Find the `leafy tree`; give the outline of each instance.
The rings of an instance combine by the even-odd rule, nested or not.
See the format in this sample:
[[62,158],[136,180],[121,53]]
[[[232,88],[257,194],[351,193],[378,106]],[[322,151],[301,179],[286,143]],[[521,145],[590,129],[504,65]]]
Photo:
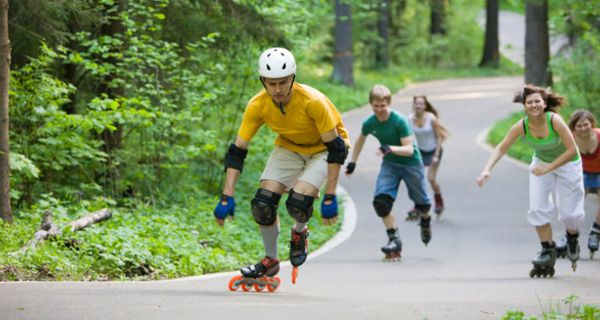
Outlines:
[[379,4],[379,10],[377,24],[377,28],[379,39],[378,44],[376,49],[375,60],[375,66],[384,68],[389,66],[389,62],[389,43],[388,45],[390,18],[391,15],[390,10],[390,0],[381,0]]
[[499,50],[498,24],[499,6],[498,0],[486,0],[486,23],[485,32],[484,51],[482,59],[479,65],[480,67],[489,66],[496,68],[499,66],[500,57]]
[[344,0],[334,0],[336,21],[334,32],[335,43],[334,66],[331,78],[334,81],[343,83],[349,86],[354,86],[353,69],[353,53],[352,49],[353,45],[352,28],[351,8],[350,4],[342,2]]
[[541,86],[552,86],[552,76],[549,69],[550,52],[549,47],[548,14],[548,4],[547,0],[526,0],[526,19],[525,42],[525,82]]
[[431,22],[430,27],[430,35],[444,35],[447,33],[446,24],[446,14],[449,0],[431,0],[431,11],[430,18]]
[[12,222],[12,212],[10,200],[10,165],[9,158],[10,154],[9,137],[9,93],[11,52],[11,48],[8,29],[8,0],[1,0],[0,3],[0,154],[0,218],[8,222]]

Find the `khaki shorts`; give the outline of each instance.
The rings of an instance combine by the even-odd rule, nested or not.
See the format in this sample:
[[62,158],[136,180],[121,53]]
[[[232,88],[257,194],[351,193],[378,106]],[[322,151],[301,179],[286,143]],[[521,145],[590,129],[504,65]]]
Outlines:
[[268,160],[260,179],[263,180],[274,180],[279,182],[285,186],[288,190],[292,189],[297,182],[301,180],[310,184],[319,190],[327,178],[328,170],[327,155],[329,154],[325,151],[312,155],[306,155],[293,152],[279,146],[277,146],[272,152]]

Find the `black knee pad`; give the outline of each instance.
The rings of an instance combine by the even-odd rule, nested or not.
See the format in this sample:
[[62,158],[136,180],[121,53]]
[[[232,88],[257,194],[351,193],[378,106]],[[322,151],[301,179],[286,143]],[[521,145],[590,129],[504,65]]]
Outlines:
[[312,216],[313,208],[314,197],[297,193],[293,189],[290,190],[288,198],[286,202],[286,206],[289,213],[295,220],[301,223],[307,223],[311,216]]
[[393,206],[394,200],[390,195],[384,194],[379,194],[377,195],[376,195],[373,201],[373,205],[378,216],[383,218],[389,215]]
[[267,226],[273,225],[275,223],[277,215],[277,206],[281,197],[279,193],[272,192],[266,189],[261,188],[257,190],[255,197],[251,202],[251,208],[254,220],[260,225]]
[[428,213],[431,207],[431,204],[415,204],[415,209],[416,209],[421,213]]

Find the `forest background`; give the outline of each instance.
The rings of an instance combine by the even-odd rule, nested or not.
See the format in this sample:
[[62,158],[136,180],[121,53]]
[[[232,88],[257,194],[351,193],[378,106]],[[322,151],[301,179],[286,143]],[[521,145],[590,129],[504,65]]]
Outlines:
[[[257,260],[262,254],[261,240],[248,205],[258,186],[258,179],[272,146],[273,134],[264,128],[252,142],[242,176],[236,188],[236,219],[218,228],[211,213],[222,189],[224,152],[235,136],[247,100],[262,89],[256,70],[256,59],[263,49],[274,46],[288,47],[296,56],[299,68],[296,80],[322,90],[342,112],[365,104],[370,86],[380,82],[395,91],[412,82],[430,79],[523,74],[524,69],[499,56],[497,46],[490,48],[476,18],[482,10],[500,8],[526,13],[522,1],[412,0],[323,1],[197,0],[10,0],[8,15],[9,37],[12,45],[9,100],[10,124],[10,211],[4,210],[0,224],[0,280],[44,279],[48,280],[162,279],[232,270]],[[597,61],[600,24],[598,1],[572,0],[530,1],[526,5],[544,9],[548,15],[543,21],[553,33],[569,34],[569,45],[547,65],[555,89],[572,101],[564,114],[576,108],[589,108],[599,115],[600,75]],[[44,214],[50,212],[59,226],[101,208],[110,208],[112,218],[75,233],[64,227],[60,236],[30,246]],[[336,233],[340,226],[326,227],[319,224],[318,204],[311,224],[310,246],[313,250]],[[287,256],[291,220],[281,205],[282,234],[279,245],[282,258]]]

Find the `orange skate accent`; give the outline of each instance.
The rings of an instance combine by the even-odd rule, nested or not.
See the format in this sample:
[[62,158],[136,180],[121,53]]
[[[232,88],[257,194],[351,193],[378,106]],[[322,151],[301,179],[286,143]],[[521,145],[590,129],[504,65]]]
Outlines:
[[296,281],[298,274],[298,267],[293,267],[292,272],[292,284],[295,284],[296,282]]
[[256,292],[262,292],[266,287],[269,292],[274,292],[279,286],[281,282],[280,277],[272,277],[250,278],[246,278],[240,275],[232,277],[229,282],[228,287],[230,291],[235,291],[241,287],[242,291],[246,292],[251,290],[253,287]]

